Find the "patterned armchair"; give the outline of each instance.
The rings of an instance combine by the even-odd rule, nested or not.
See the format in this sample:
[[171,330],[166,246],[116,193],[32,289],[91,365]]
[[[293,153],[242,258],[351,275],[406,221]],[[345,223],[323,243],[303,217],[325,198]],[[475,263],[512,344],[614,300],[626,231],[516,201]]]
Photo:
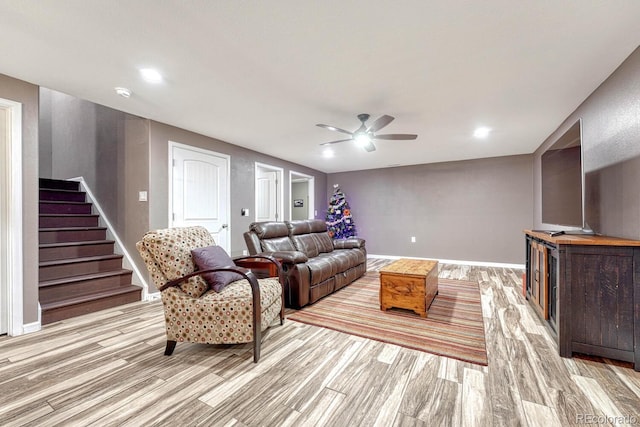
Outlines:
[[[165,314],[167,340],[165,355],[171,355],[177,342],[220,344],[232,344],[253,342],[254,363],[259,361],[262,330],[266,329],[279,317],[281,325],[284,320],[284,302],[281,267],[277,260],[270,258],[278,267],[280,278],[259,279],[249,270],[236,267],[223,267],[197,271],[191,250],[215,245],[210,233],[203,227],[190,227],[165,229],[147,232],[137,246],[155,285],[160,290]],[[210,287],[203,275],[220,272],[240,274],[242,280],[234,280],[218,292]]]

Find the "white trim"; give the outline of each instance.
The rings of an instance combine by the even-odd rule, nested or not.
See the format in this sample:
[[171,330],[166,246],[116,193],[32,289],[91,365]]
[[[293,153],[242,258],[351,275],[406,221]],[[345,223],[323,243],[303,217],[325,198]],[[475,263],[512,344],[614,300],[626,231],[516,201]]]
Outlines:
[[23,294],[24,290],[23,275],[23,211],[22,166],[23,162],[22,155],[22,104],[18,102],[0,98],[0,108],[6,108],[11,116],[11,139],[8,144],[0,161],[3,165],[4,172],[1,177],[5,183],[6,196],[9,203],[5,212],[0,215],[6,215],[7,233],[7,238],[4,242],[8,259],[6,265],[7,271],[2,273],[4,277],[0,278],[3,283],[7,283],[7,306],[8,310],[7,327],[7,333],[12,336],[22,335],[23,331]]
[[284,169],[279,167],[263,163],[255,162],[254,169],[254,194],[255,198],[254,209],[255,214],[254,217],[257,222],[258,206],[258,200],[257,183],[258,169],[266,169],[270,171],[274,171],[278,173],[279,177],[278,189],[280,193],[279,202],[279,206],[278,211],[280,216],[277,219],[277,221],[284,221]]
[[289,173],[289,219],[292,220],[292,206],[293,204],[292,187],[293,184],[292,175],[296,175],[307,179],[308,185],[309,200],[308,213],[308,219],[315,219],[315,177],[310,175],[290,170]]
[[97,200],[94,196],[83,177],[69,178],[70,181],[75,181],[80,183],[82,190],[86,192],[88,198],[99,215],[101,221],[107,229],[109,237],[114,239],[115,242],[116,252],[123,255],[124,259],[123,258],[124,267],[133,271],[133,276],[132,281],[133,283],[142,287],[142,300],[149,300],[149,288],[144,276],[143,276],[133,260],[133,259],[120,238]]
[[[439,263],[448,264],[465,265],[476,266],[493,267],[500,268],[525,269],[525,265],[523,264],[498,263],[494,262],[472,261],[461,260],[457,260],[437,259]],[[378,255],[370,254],[366,254],[368,258],[391,259],[399,259],[403,258],[410,259],[419,259],[423,260],[428,259],[435,259],[433,258],[414,257],[408,256]]]
[[231,179],[231,156],[226,154],[181,143],[169,140],[168,143],[168,187],[168,227],[173,227],[173,217],[172,213],[173,209],[173,149],[174,147],[197,152],[207,155],[221,158],[226,160],[226,191],[227,195],[226,204],[226,221],[227,225],[226,229],[227,235],[227,252],[231,253]]

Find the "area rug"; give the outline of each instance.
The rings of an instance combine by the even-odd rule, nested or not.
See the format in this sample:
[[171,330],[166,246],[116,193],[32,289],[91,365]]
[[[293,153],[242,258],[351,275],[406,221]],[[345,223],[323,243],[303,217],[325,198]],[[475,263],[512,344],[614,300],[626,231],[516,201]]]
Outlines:
[[368,272],[359,280],[311,305],[288,315],[288,319],[379,341],[486,366],[487,357],[479,288],[476,282],[447,279],[440,278],[438,282],[439,292],[428,311],[428,318],[423,318],[411,311],[400,309],[380,310],[379,301],[379,272]]

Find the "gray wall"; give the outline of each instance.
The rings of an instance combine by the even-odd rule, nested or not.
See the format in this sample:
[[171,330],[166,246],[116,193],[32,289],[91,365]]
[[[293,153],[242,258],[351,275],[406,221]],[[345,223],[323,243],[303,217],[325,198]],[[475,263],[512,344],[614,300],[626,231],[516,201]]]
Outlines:
[[569,129],[578,119],[582,118],[583,167],[585,174],[585,220],[594,231],[600,234],[640,240],[640,192],[637,188],[640,184],[640,77],[640,48],[637,48],[610,77],[606,80],[548,137],[534,154],[534,223],[536,228],[548,227],[541,220],[541,171],[540,161],[542,153]]
[[[41,176],[62,179],[83,176],[142,272],[146,269],[135,248],[135,244],[148,229],[165,228],[168,224],[168,142],[172,141],[220,152],[231,156],[231,250],[233,255],[241,254],[245,246],[242,233],[248,229],[253,217],[241,217],[240,210],[247,207],[254,212],[254,162],[260,162],[284,168],[284,198],[288,201],[288,170],[292,169],[316,177],[316,198],[321,200],[325,194],[326,174],[191,132],[108,108],[55,91],[41,88],[40,130],[42,163],[40,169]],[[138,202],[138,191],[147,190],[149,202]]]
[[[285,206],[289,199],[289,171],[293,170],[315,177],[315,196],[321,207],[325,195],[327,178],[324,173],[208,137],[157,122],[151,121],[150,134],[150,181],[149,196],[150,228],[162,228],[168,226],[168,143],[171,141],[202,148],[231,156],[231,224],[231,251],[233,256],[241,254],[246,247],[242,234],[247,230],[254,217],[253,215],[244,217],[240,214],[242,208],[249,208],[253,214],[255,207],[255,162],[263,163],[283,168]],[[323,212],[318,208],[319,218],[323,218]],[[285,219],[288,219],[289,211],[285,209]]]
[[147,202],[138,202],[138,190],[147,190],[149,175],[148,144],[149,138],[149,121],[145,119],[44,88],[40,88],[40,176],[58,179],[67,179],[82,176],[85,180],[108,218],[130,253],[135,254],[137,266],[143,271],[147,271],[141,259],[137,258],[135,244],[148,228],[149,217]]
[[[469,261],[512,263],[524,264],[523,229],[530,227],[532,220],[533,159],[531,155],[504,157],[329,174],[327,200],[336,184],[344,191],[351,208],[358,235],[366,239],[368,252],[377,255],[393,255]],[[416,243],[409,242],[412,236],[416,236]]]
[[28,324],[38,321],[38,200],[38,86],[0,74],[0,97],[22,103],[22,155],[23,219],[23,261],[24,265],[23,274],[23,323]]

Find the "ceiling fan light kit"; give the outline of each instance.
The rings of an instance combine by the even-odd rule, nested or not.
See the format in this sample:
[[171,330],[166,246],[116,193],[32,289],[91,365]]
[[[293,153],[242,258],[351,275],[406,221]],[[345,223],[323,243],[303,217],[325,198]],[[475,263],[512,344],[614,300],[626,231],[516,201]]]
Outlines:
[[317,126],[333,131],[344,133],[350,135],[350,138],[327,142],[319,145],[330,145],[342,142],[353,141],[367,152],[371,152],[376,150],[373,140],[377,139],[382,140],[415,140],[418,136],[414,134],[390,134],[376,135],[377,131],[383,128],[393,121],[394,117],[388,115],[384,115],[375,120],[371,125],[367,127],[366,123],[370,116],[369,114],[363,113],[357,116],[361,123],[361,125],[356,131],[352,132],[334,126],[323,124],[317,124]]

